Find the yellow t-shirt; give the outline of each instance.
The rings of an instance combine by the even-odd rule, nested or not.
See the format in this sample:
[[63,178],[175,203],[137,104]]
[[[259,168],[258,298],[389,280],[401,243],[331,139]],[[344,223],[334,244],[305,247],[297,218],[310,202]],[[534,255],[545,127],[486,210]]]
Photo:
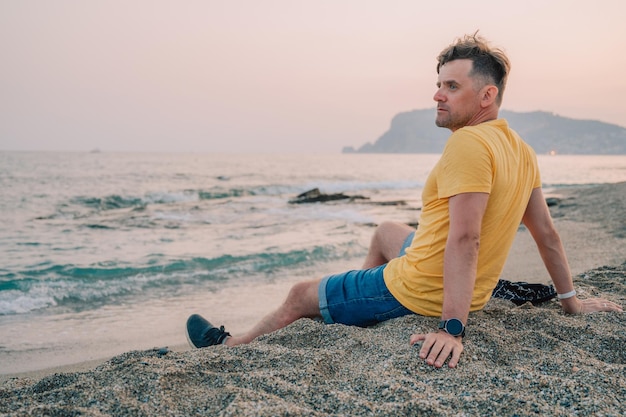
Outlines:
[[499,278],[529,200],[532,190],[541,186],[541,182],[535,154],[531,147],[521,140],[518,134],[510,129],[505,119],[499,119],[457,130],[450,136],[440,159],[426,181],[422,195],[423,206],[417,230],[411,245],[404,256],[390,261],[384,270],[384,279],[389,290],[405,307],[418,314],[428,316],[441,316],[443,301],[443,259],[449,227],[448,198],[458,194],[472,192],[489,193],[489,199],[482,223],[476,281],[470,311],[480,310],[487,302]]

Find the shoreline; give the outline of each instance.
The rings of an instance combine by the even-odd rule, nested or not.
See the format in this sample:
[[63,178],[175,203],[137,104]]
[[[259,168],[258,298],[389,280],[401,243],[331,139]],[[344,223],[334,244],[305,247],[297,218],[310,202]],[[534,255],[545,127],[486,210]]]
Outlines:
[[[87,384],[86,394],[100,396],[108,389],[102,381],[137,388],[149,380],[147,397],[160,400],[153,410],[162,410],[165,403],[173,410],[185,410],[181,392],[154,383],[154,375],[181,386],[181,391],[200,389],[199,380],[212,379],[210,390],[217,397],[236,396],[234,402],[214,404],[213,411],[231,407],[232,414],[250,415],[255,403],[267,415],[286,413],[298,415],[325,415],[305,405],[322,399],[301,391],[297,386],[305,384],[336,401],[351,402],[354,408],[343,412],[365,413],[369,408],[372,413],[399,412],[403,406],[389,397],[405,398],[408,404],[444,416],[457,407],[475,402],[510,414],[505,405],[495,405],[494,398],[515,400],[522,411],[544,410],[544,404],[532,397],[549,391],[566,395],[567,401],[553,393],[553,413],[591,412],[617,415],[626,410],[626,404],[615,403],[626,386],[621,376],[625,372],[626,339],[623,314],[597,314],[582,316],[564,316],[555,301],[537,307],[527,306],[515,307],[509,303],[491,300],[486,310],[470,315],[471,333],[458,370],[432,370],[422,364],[408,346],[407,329],[431,328],[433,318],[414,317],[399,319],[366,329],[322,325],[310,320],[301,320],[274,334],[265,336],[247,346],[227,351],[222,348],[191,350],[185,343],[181,322],[180,342],[168,347],[168,353],[160,355],[158,349],[132,350],[115,356],[25,372],[0,374],[1,412],[9,412],[8,403],[18,393],[45,386],[45,392],[69,393],[82,398],[77,387]],[[626,306],[626,223],[626,183],[571,188],[561,192],[561,203],[550,209],[565,246],[580,297],[602,295]],[[547,275],[527,231],[521,228],[502,276],[513,281],[546,282]],[[441,387],[465,384],[462,395],[436,393],[442,399],[434,405],[421,398],[431,389],[414,380],[415,375],[402,369],[414,369],[417,376]],[[238,322],[231,321],[232,328],[241,328],[284,294],[290,282],[271,283],[265,294],[272,294],[258,310]],[[20,398],[16,410],[31,410],[36,405],[61,409],[59,403]],[[353,385],[362,379],[363,389],[372,395],[354,392]],[[281,389],[287,401],[280,394],[273,409],[270,403]],[[592,390],[576,399],[565,391],[581,394],[586,389]],[[605,391],[595,397],[589,393],[599,387]],[[373,363],[379,364],[367,372],[362,368]],[[325,381],[336,381],[337,389],[330,387]],[[522,393],[508,392],[518,385]],[[198,298],[196,308],[206,308]],[[378,380],[389,380],[384,389]],[[129,407],[140,407],[129,398]],[[102,399],[105,409],[111,405]],[[211,366],[221,369],[217,374]]]

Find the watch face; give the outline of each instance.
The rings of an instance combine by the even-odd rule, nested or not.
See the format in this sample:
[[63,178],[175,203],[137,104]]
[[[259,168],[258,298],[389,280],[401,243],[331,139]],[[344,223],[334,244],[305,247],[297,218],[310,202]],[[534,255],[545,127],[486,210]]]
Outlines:
[[450,334],[454,336],[457,336],[462,334],[463,330],[463,325],[461,321],[457,319],[451,319],[447,321],[446,326],[446,331]]

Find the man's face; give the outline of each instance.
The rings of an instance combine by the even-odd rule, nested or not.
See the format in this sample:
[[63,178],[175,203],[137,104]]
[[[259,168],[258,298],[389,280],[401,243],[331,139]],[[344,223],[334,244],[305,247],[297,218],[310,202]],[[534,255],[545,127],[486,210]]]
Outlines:
[[473,119],[481,109],[480,104],[479,91],[477,91],[474,78],[470,78],[469,74],[472,68],[472,61],[468,59],[458,59],[447,63],[440,67],[437,85],[438,88],[433,98],[437,103],[437,107],[436,126],[447,128],[453,131],[471,124]]

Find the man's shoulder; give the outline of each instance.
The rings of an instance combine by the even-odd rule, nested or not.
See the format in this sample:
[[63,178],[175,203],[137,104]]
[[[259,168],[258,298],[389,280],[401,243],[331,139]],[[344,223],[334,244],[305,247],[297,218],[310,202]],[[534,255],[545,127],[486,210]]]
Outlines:
[[454,132],[449,138],[455,140],[460,138],[465,139],[473,138],[477,140],[488,140],[498,138],[514,138],[525,143],[520,135],[512,128],[510,126],[507,120],[503,118],[500,118],[488,121],[475,125],[463,127]]
[[[452,147],[467,145],[472,142],[485,144],[497,137],[506,136],[505,132],[509,131],[508,124],[503,119],[499,119],[481,123],[476,125],[469,125],[458,129],[451,134],[446,144]],[[504,124],[498,122],[504,121]]]

